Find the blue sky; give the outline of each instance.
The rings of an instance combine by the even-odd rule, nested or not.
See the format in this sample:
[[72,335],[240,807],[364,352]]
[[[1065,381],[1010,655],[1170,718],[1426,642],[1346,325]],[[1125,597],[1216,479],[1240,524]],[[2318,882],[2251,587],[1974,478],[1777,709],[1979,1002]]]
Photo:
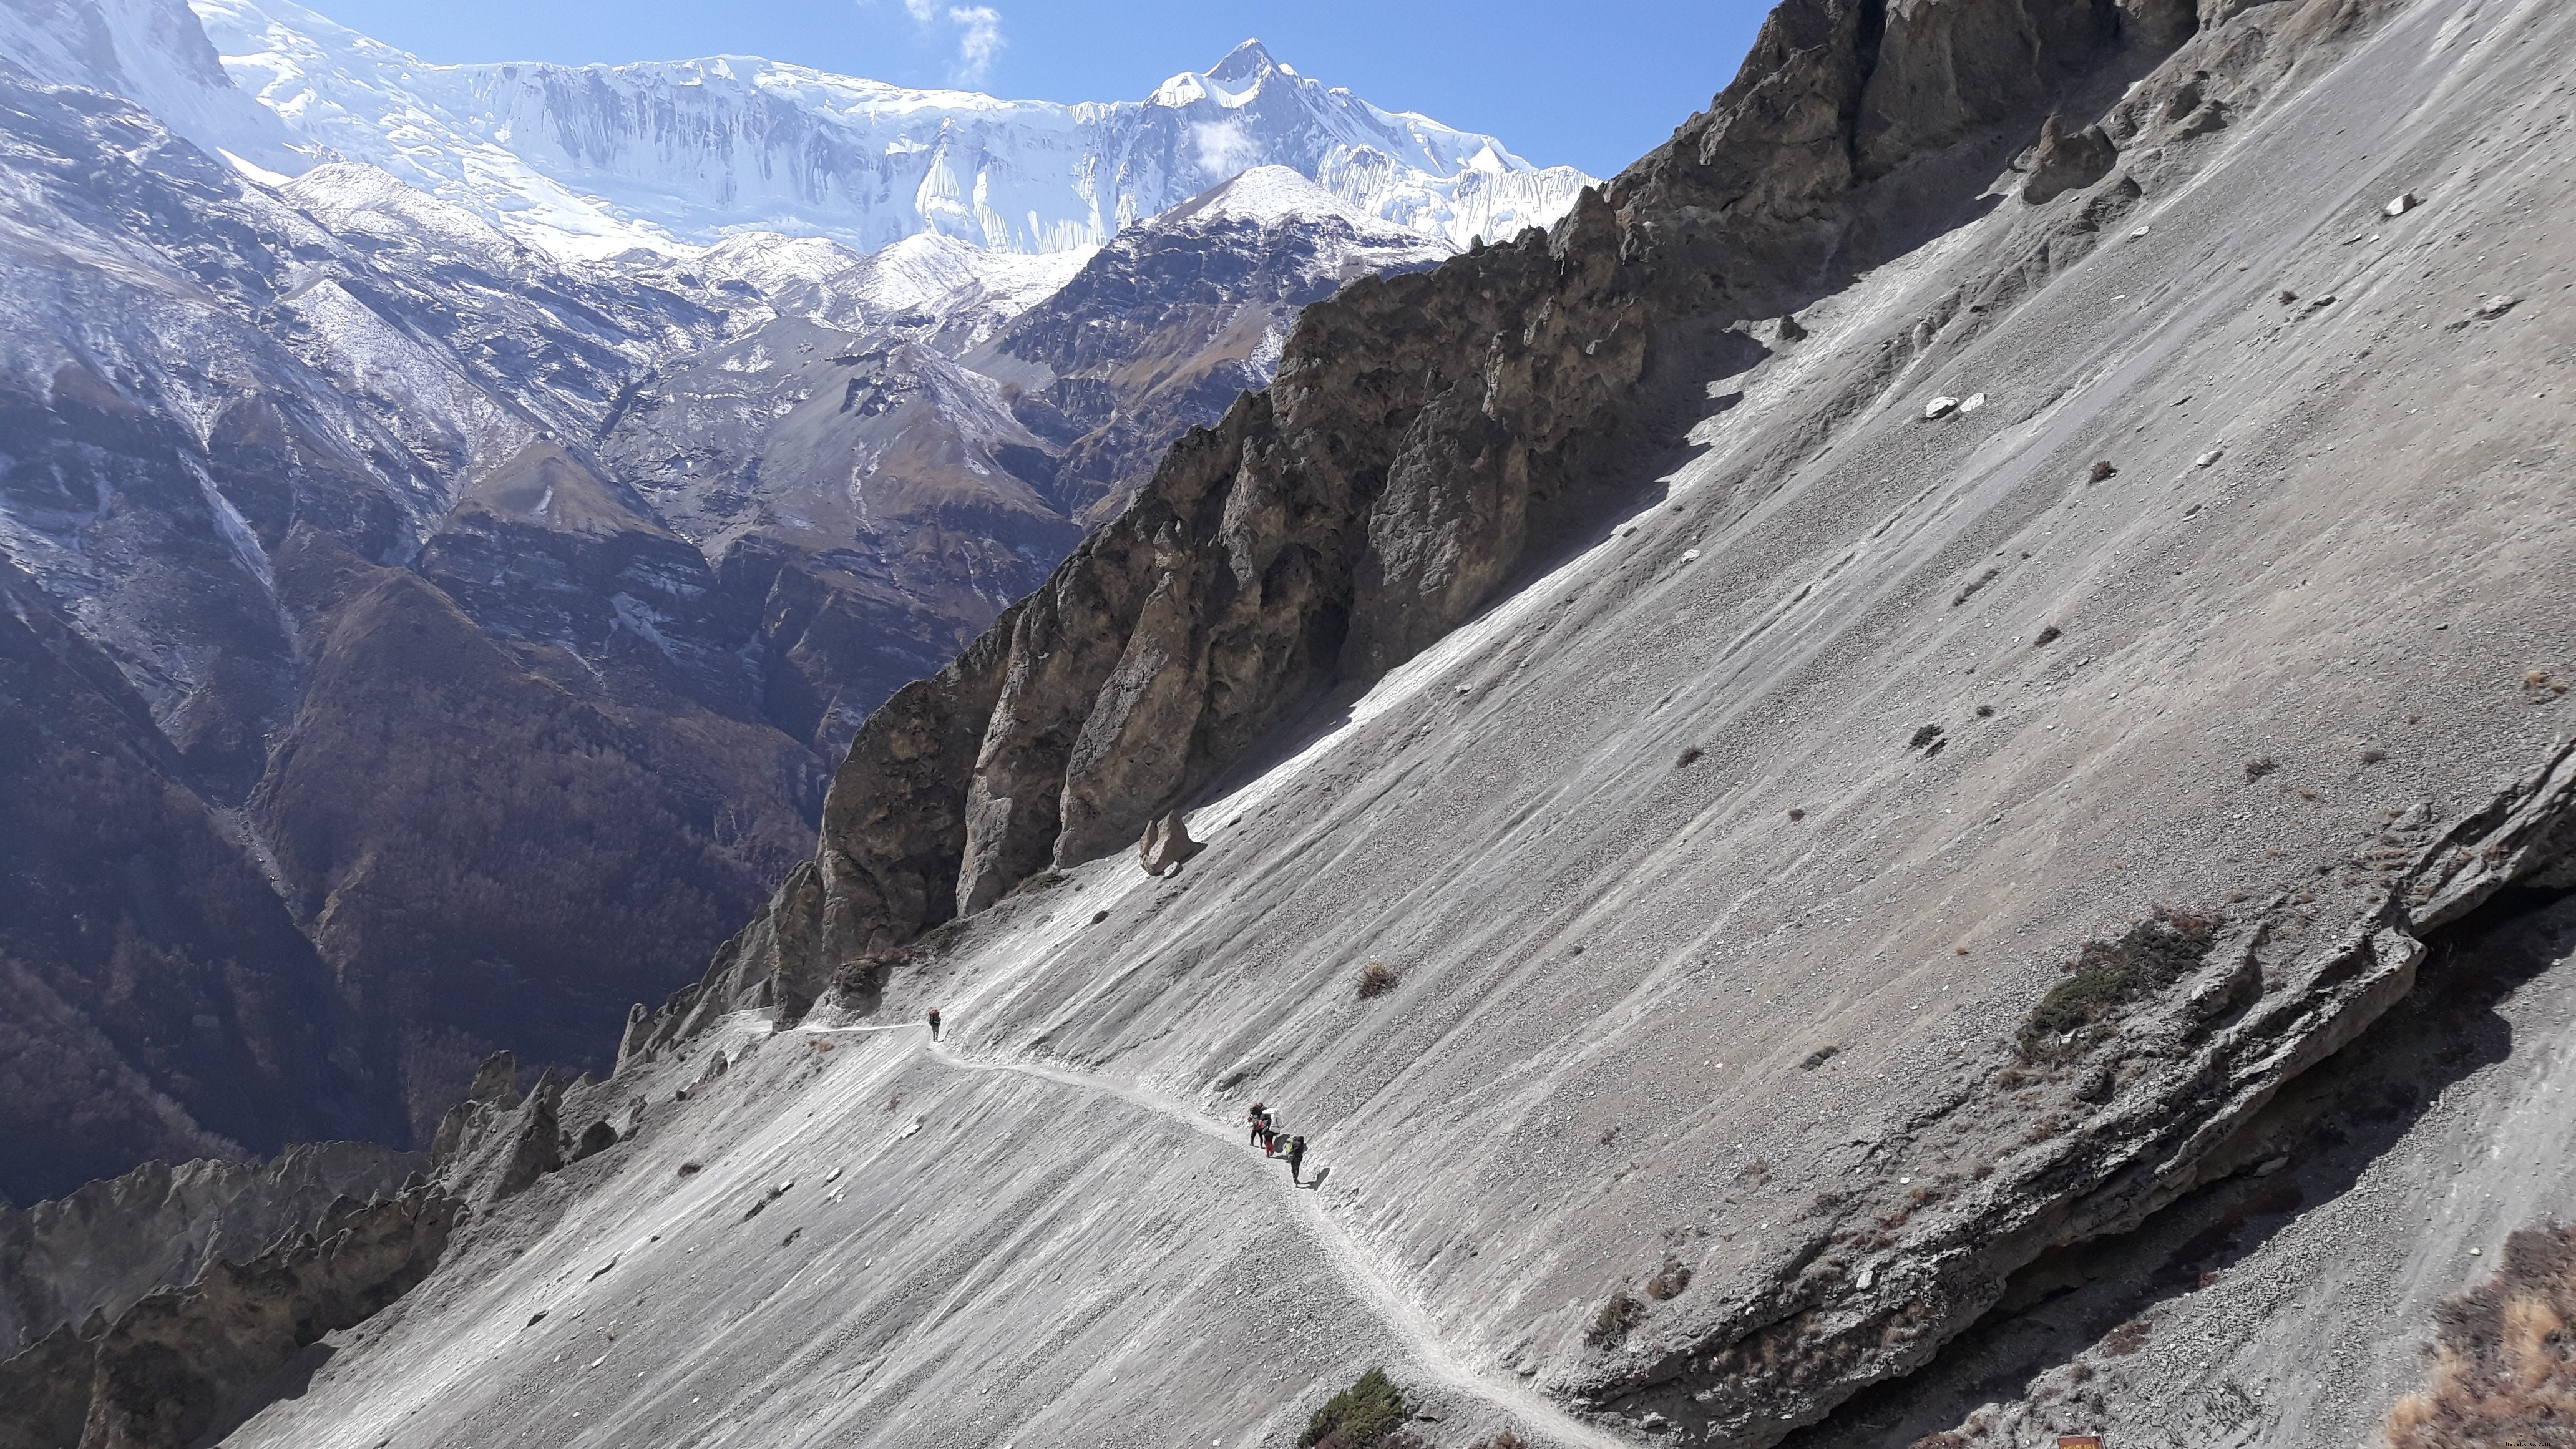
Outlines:
[[960,84],[1011,97],[1066,101],[1138,99],[1171,73],[1205,68],[1247,36],[1260,37],[1279,60],[1388,108],[1420,111],[1454,127],[1496,134],[1529,160],[1611,174],[1657,143],[1731,79],[1769,0],[1538,0],[1246,3],[1230,0],[760,0],[305,0],[323,14],[436,62],[528,59],[587,64],[745,52],[908,85]]

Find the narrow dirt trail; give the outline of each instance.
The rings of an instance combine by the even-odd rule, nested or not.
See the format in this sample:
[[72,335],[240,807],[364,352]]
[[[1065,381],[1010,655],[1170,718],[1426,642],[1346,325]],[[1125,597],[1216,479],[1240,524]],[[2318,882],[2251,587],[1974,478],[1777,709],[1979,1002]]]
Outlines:
[[[1486,1404],[1563,1443],[1593,1449],[1634,1449],[1635,1442],[1578,1419],[1527,1385],[1486,1377],[1459,1359],[1441,1339],[1426,1313],[1382,1278],[1362,1248],[1316,1197],[1292,1190],[1298,1218],[1348,1290],[1414,1355],[1414,1367],[1452,1392]],[[917,1022],[892,1025],[836,1028],[804,1027],[793,1030],[815,1034],[922,1033],[918,1046],[951,1070],[1032,1077],[1087,1094],[1109,1097],[1183,1125],[1231,1149],[1247,1150],[1235,1129],[1178,1100],[1141,1087],[1066,1069],[1029,1063],[977,1060],[926,1039],[926,1028]]]

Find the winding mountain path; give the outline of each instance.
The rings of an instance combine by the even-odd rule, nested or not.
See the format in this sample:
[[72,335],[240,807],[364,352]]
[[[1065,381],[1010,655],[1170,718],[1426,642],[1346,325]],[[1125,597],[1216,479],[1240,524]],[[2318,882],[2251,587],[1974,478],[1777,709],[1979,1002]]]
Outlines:
[[[1368,1256],[1314,1196],[1295,1195],[1299,1221],[1355,1299],[1369,1308],[1393,1338],[1407,1347],[1419,1372],[1463,1397],[1480,1401],[1563,1443],[1591,1449],[1635,1449],[1635,1442],[1578,1419],[1527,1385],[1481,1374],[1456,1356],[1438,1334],[1426,1313],[1394,1288],[1371,1266]],[[917,1022],[892,1025],[832,1028],[802,1027],[793,1030],[817,1035],[913,1032],[930,1057],[955,1070],[1032,1077],[1092,1095],[1104,1095],[1179,1123],[1230,1148],[1239,1150],[1238,1128],[1212,1118],[1188,1104],[1141,1087],[1067,1069],[1022,1062],[978,1060],[927,1039],[927,1028]]]

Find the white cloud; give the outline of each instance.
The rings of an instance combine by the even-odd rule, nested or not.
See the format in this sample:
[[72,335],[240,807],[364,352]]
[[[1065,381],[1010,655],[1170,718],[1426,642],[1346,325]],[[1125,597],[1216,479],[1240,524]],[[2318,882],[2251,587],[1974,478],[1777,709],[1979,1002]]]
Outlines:
[[[956,35],[957,55],[948,77],[952,83],[972,85],[982,83],[997,52],[1008,44],[1003,35],[1003,15],[991,5],[941,5],[939,0],[900,0],[906,14],[920,27],[952,27]],[[864,8],[873,0],[858,0]]]
[[1230,120],[1193,126],[1192,131],[1199,166],[1210,178],[1219,180],[1231,178],[1252,166],[1260,159],[1259,143],[1237,122]]
[[[947,18],[959,27],[958,62],[954,78],[965,83],[980,83],[986,74],[993,56],[1005,43],[1002,34],[1002,17],[996,9],[987,5],[951,7]],[[919,0],[907,0],[908,6]]]

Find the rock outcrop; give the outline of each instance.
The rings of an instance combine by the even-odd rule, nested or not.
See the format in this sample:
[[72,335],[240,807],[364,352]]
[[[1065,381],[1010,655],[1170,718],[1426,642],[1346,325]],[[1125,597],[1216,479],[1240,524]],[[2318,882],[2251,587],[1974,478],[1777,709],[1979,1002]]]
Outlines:
[[2117,149],[2098,124],[2069,131],[2062,116],[2053,113],[2044,124],[2029,176],[2021,190],[2024,201],[2041,205],[2068,191],[2088,187],[2108,174],[2117,163]]
[[1140,861],[1147,873],[1157,877],[1178,872],[1182,865],[1206,848],[1188,834],[1184,813],[1176,810],[1149,823],[1138,845]]
[[936,677],[902,689],[864,724],[826,799],[821,847],[695,988],[668,1002],[640,1040],[678,1036],[781,981],[816,981],[843,962],[989,905],[1030,874],[1118,850],[1325,692],[1370,682],[1470,617],[1516,572],[1629,480],[1636,425],[1685,405],[1657,363],[1731,345],[1726,324],[1787,313],[1886,242],[1883,208],[1937,206],[1958,151],[1988,146],[2135,42],[2118,10],[2080,0],[2027,5],[1975,0],[1891,9],[1871,0],[1790,0],[1771,15],[1734,83],[1663,146],[1581,201],[1549,231],[1474,250],[1429,273],[1359,281],[1302,314],[1272,385],[1174,446],[1139,497]]

